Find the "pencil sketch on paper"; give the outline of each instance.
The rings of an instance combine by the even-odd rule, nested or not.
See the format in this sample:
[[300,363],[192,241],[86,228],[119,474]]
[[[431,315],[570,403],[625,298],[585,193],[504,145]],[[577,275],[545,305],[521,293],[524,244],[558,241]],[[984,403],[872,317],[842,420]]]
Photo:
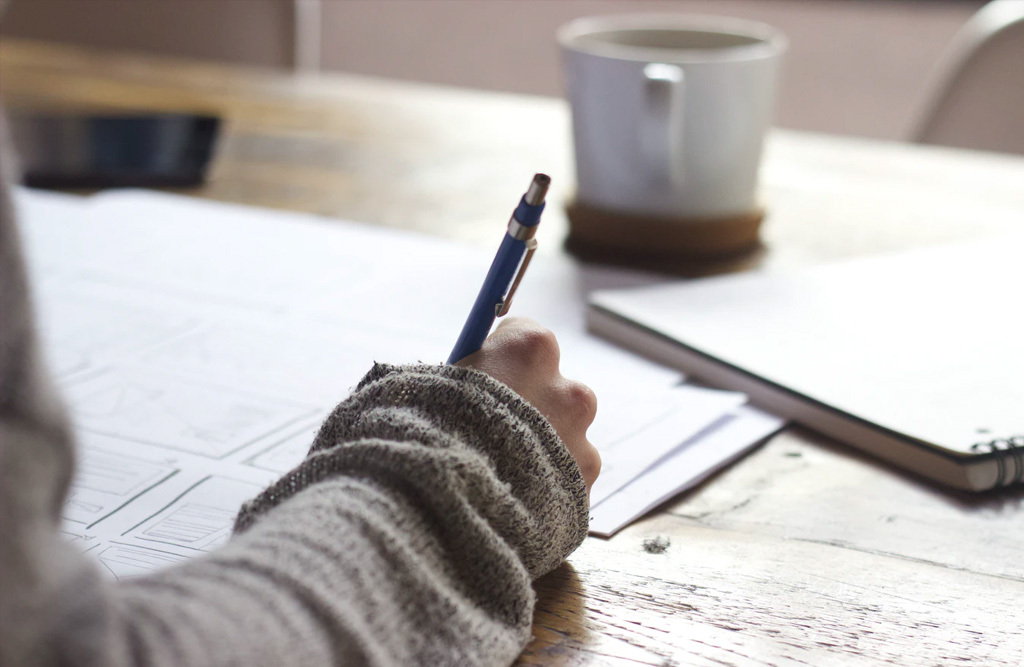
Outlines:
[[122,580],[132,577],[147,574],[187,560],[184,556],[142,547],[116,544],[112,544],[101,550],[96,554],[96,558],[109,573],[117,580]]
[[159,375],[149,371],[107,373],[69,387],[66,392],[77,425],[84,430],[218,459],[311,413],[311,408],[223,388],[203,385],[170,376]]
[[212,475],[202,479],[166,507],[127,532],[124,536],[147,542],[159,543],[197,551],[208,551],[226,542],[231,532],[238,509],[244,502],[259,493],[263,487],[257,484]]
[[40,291],[40,332],[49,355],[50,368],[60,379],[83,371],[99,368],[188,330],[194,322],[188,316],[167,311],[161,312],[81,294],[50,289]]
[[101,542],[96,536],[88,534],[84,531],[66,527],[62,527],[59,532],[60,535],[64,541],[72,545],[72,547],[78,551],[83,553],[98,546]]
[[79,462],[62,513],[64,521],[83,525],[90,528],[132,500],[177,472],[177,468],[164,464],[147,461],[91,447],[80,447],[79,452]]
[[289,471],[299,464],[308,453],[319,427],[319,421],[311,424],[306,424],[304,428],[278,441],[255,456],[246,463],[251,466],[282,474]]
[[148,367],[198,378],[215,378],[219,384],[243,387],[267,396],[273,396],[315,404],[333,404],[344,397],[372,364],[374,355],[366,346],[347,339],[347,345],[339,346],[335,338],[322,334],[316,335],[301,327],[262,327],[241,325],[237,323],[219,323],[191,331],[166,343],[147,350],[141,355],[140,363]]

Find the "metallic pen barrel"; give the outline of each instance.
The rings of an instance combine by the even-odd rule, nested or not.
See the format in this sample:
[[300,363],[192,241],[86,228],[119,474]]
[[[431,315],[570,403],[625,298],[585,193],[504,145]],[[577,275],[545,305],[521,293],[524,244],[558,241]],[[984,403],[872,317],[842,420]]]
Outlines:
[[545,205],[544,201],[551,179],[546,174],[536,174],[512,215],[500,246],[458,339],[447,361],[450,365],[479,350],[490,331],[495,318],[508,312],[511,299],[519,285],[536,245],[534,235]]

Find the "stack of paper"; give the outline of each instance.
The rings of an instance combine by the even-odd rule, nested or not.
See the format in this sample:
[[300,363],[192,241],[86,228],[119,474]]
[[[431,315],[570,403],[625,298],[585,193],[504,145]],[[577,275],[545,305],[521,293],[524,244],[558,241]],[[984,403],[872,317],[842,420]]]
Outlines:
[[[82,453],[65,514],[65,533],[118,577],[156,569],[213,548],[227,539],[238,505],[302,460],[320,422],[374,362],[438,362],[446,357],[491,259],[487,252],[419,235],[290,213],[274,212],[141,191],[112,192],[85,198],[19,190],[17,200],[49,364],[69,402]],[[643,360],[584,333],[585,295],[594,288],[633,286],[651,278],[617,270],[585,268],[559,255],[537,256],[513,306],[514,314],[532,317],[554,330],[562,348],[562,372],[591,386],[599,396],[599,412],[588,436],[602,452],[605,467],[592,495],[592,532],[608,536],[660,502],[705,477],[778,429],[782,422],[746,407],[744,395],[682,384],[679,373]],[[495,223],[495,246],[504,229]]]

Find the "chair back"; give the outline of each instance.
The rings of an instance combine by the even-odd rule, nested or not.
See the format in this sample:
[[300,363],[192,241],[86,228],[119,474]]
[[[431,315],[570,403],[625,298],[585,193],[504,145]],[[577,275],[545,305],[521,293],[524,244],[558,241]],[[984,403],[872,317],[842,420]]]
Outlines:
[[1009,153],[1024,154],[1024,0],[994,0],[979,10],[955,36],[940,64],[910,138],[916,142]]

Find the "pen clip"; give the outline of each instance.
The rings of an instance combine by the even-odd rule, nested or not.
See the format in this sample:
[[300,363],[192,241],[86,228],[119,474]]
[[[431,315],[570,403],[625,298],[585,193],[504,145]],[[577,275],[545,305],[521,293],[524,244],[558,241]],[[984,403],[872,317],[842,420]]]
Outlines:
[[518,272],[507,293],[495,306],[495,313],[496,317],[501,317],[505,315],[509,312],[512,298],[517,290],[533,255],[538,245],[536,239],[530,237],[526,242],[526,252],[520,265]]

